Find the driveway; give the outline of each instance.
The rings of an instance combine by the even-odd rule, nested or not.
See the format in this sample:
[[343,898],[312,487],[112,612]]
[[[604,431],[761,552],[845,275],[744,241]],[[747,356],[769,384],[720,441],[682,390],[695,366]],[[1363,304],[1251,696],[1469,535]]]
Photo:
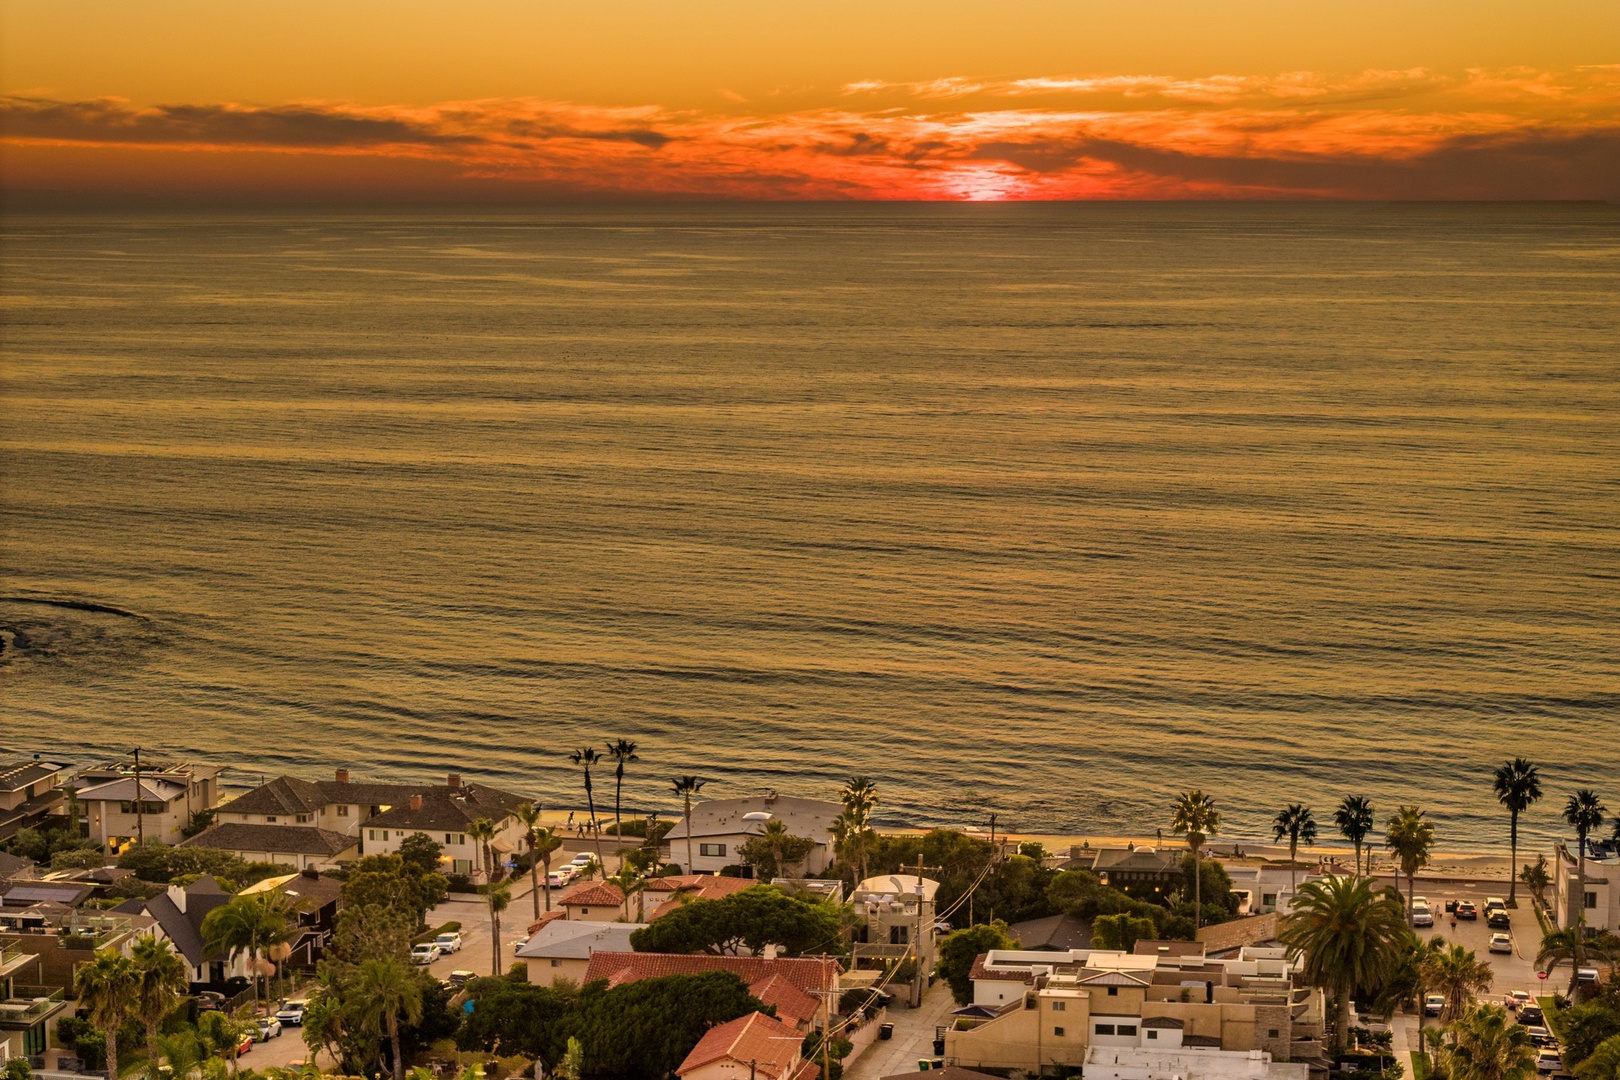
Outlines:
[[933,1045],[937,1028],[948,1025],[950,1011],[955,1005],[949,986],[944,980],[938,980],[925,993],[920,1007],[916,1009],[890,1007],[886,1021],[894,1025],[893,1037],[887,1041],[877,1041],[853,1064],[844,1073],[846,1080],[879,1080],[883,1076],[916,1071],[918,1058],[934,1058]]

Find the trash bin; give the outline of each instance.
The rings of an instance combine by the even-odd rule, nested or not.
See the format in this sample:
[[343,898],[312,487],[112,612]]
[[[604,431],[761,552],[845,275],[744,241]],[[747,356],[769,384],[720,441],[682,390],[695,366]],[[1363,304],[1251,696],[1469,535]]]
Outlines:
[[879,1040],[889,1040],[892,1038],[894,1027],[893,1023],[884,1022],[879,1025]]
[[944,1055],[945,1051],[945,1038],[936,1038],[933,1042],[933,1052],[936,1057]]

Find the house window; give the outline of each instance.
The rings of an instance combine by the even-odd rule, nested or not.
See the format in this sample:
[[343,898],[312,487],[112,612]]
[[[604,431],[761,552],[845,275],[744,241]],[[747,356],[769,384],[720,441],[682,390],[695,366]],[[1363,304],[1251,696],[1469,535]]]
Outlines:
[[1277,1039],[1280,1035],[1280,1029],[1269,1029],[1268,1034],[1268,1038]]
[[1120,1024],[1117,1028],[1117,1034],[1121,1036],[1128,1036],[1135,1037],[1138,1033],[1138,1029],[1137,1025],[1131,1024]]
[[270,824],[274,824],[278,822],[277,816],[271,815],[267,815],[265,818],[265,823]]
[[555,968],[561,966],[561,960],[554,958],[550,960],[550,966]]
[[1061,1026],[1056,1026],[1053,1030],[1054,1036],[1061,1037],[1065,1035],[1065,1028]]
[[1146,1031],[1146,1037],[1150,1040],[1157,1040],[1158,1036],[1158,1031],[1155,1029],[1150,1029]]
[[1597,893],[1594,891],[1584,892],[1584,905],[1586,909],[1595,909],[1597,906]]
[[349,806],[344,804],[337,805],[337,816],[344,817],[349,816]]
[[295,817],[295,822],[301,824],[309,823],[311,819],[311,815],[307,814],[297,814]]
[[472,865],[471,860],[463,859],[457,859],[452,862],[453,873],[464,876],[470,874],[472,870]]
[[465,845],[466,841],[466,837],[465,834],[457,834],[456,843],[459,845]]
[[449,846],[452,842],[452,834],[446,833],[444,843]]
[[374,841],[378,839],[376,830],[368,830],[369,834],[369,839]]
[[1277,893],[1262,893],[1262,906],[1269,907],[1275,906],[1277,899]]
[[1053,1011],[1066,1011],[1066,1003],[1060,1000],[1051,1002],[1051,1007]]
[[1101,1036],[1111,1036],[1115,1034],[1115,1028],[1113,1024],[1108,1024],[1100,1023],[1095,1025],[1094,1034]]
[[901,925],[895,925],[890,927],[890,932],[889,936],[891,945],[901,945],[909,943],[909,927]]
[[385,842],[389,840],[389,831],[385,829],[381,833],[381,840]]
[[723,857],[726,855],[726,846],[723,844],[710,844],[707,843],[699,845],[699,853],[704,856]]
[[1117,996],[1119,987],[1110,986],[1105,989],[1107,989],[1107,996]]
[[582,907],[580,910],[582,915],[588,915],[590,911],[590,907]]

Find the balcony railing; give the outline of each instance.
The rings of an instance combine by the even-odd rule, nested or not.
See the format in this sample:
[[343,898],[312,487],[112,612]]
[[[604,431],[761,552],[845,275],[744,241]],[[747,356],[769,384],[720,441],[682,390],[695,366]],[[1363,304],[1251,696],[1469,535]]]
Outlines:
[[62,988],[53,989],[46,987],[17,985],[13,989],[14,996],[0,1001],[0,1027],[28,1027],[61,1005],[66,997]]

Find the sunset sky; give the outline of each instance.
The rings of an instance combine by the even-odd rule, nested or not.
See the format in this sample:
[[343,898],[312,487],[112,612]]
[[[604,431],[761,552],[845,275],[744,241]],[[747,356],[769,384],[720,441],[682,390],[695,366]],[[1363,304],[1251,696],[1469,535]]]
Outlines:
[[116,199],[479,202],[588,197],[826,199],[1229,198],[1620,198],[1620,5],[1611,0],[1376,2],[1237,0],[738,2],[304,2],[300,0],[8,0],[0,9],[4,188],[17,203]]

